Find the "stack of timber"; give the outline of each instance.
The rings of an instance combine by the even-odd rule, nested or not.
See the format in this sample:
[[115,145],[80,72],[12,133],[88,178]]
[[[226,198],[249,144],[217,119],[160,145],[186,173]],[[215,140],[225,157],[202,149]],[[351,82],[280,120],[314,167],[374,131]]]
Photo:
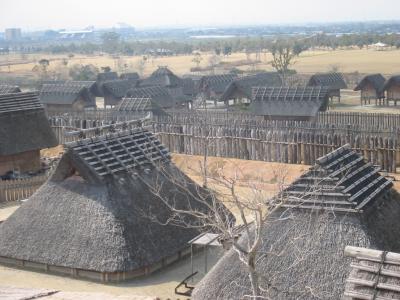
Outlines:
[[367,299],[385,300],[394,299],[400,299],[400,254],[398,253],[382,251],[357,247],[347,246],[345,249],[345,255],[354,259],[350,266],[351,269],[349,277],[346,281],[346,285],[344,295],[344,299],[348,300]]

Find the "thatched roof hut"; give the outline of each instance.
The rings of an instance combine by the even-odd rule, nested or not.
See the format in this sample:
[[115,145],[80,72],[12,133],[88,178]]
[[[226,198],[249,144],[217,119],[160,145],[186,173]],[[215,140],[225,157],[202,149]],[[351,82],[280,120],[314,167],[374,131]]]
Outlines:
[[90,91],[91,87],[94,86],[94,82],[78,81],[72,81],[68,82],[55,84],[43,84],[39,95],[41,103],[42,103],[47,111],[54,112],[82,111],[86,108],[96,106],[95,97]]
[[96,80],[99,84],[105,81],[116,80],[118,79],[118,74],[115,72],[105,72],[103,73],[99,73],[97,76],[97,80]]
[[375,101],[379,100],[384,99],[385,95],[384,90],[385,81],[386,81],[385,77],[381,74],[372,74],[364,77],[356,87],[355,87],[354,91],[361,91],[361,103],[363,104],[370,103],[371,100],[375,100]]
[[397,104],[397,102],[400,101],[400,75],[396,75],[391,77],[385,82],[384,89],[386,92],[386,98],[388,104],[390,102],[388,101],[393,101],[396,106]]
[[252,88],[259,86],[267,86],[271,87],[282,86],[282,81],[281,77],[278,73],[274,72],[265,72],[251,75],[236,79],[228,85],[222,96],[220,100],[225,102],[228,104],[229,100],[245,99],[250,100],[252,96]]
[[[285,191],[273,199],[272,203],[285,204],[266,218],[262,238],[262,244],[258,254],[256,268],[261,275],[260,285],[263,290],[262,296],[271,299],[319,299],[334,300],[342,298],[346,280],[350,271],[348,258],[344,257],[344,250],[347,245],[384,249],[397,252],[400,248],[399,229],[400,196],[395,191],[390,189],[391,183],[379,174],[371,164],[365,162],[361,156],[345,146],[319,159],[316,165]],[[244,299],[246,295],[251,295],[251,289],[245,265],[239,261],[237,253],[231,248],[195,288],[192,299]],[[238,242],[246,243],[247,237],[244,232]],[[290,193],[294,191],[301,193]]]
[[345,255],[352,258],[351,269],[350,274],[346,281],[346,285],[343,299],[349,300],[368,299],[400,299],[400,278],[399,274],[400,270],[400,254],[391,252],[356,247],[348,246],[345,249]]
[[126,79],[119,79],[117,80],[112,80],[103,82],[102,87],[103,94],[104,98],[104,105],[107,106],[114,106],[118,104],[122,99],[124,97],[125,97],[129,89],[133,88],[133,87],[137,86],[138,82],[139,81],[134,81]]
[[308,121],[313,119],[319,111],[324,111],[327,109],[329,101],[329,89],[325,87],[253,87],[252,92],[252,99],[249,109],[255,114],[265,116],[266,119],[279,120],[296,120],[301,121],[306,120]]
[[334,73],[319,73],[312,76],[311,76],[307,85],[308,86],[319,86],[328,87],[330,91],[330,98],[337,97],[339,98],[339,103],[340,101],[340,96],[341,98],[340,90],[342,89],[346,89],[347,85],[342,74],[333,72]]
[[40,170],[40,150],[46,148],[53,147],[58,144],[57,140],[49,124],[42,106],[39,101],[37,93],[20,93],[0,95],[0,175],[12,170],[18,170],[22,172],[35,171]]
[[[157,140],[153,134],[142,128],[79,141],[67,145],[67,150],[51,178],[25,203],[0,226],[0,262],[39,269],[73,276],[105,281],[118,281],[148,274],[178,259],[187,253],[188,242],[199,233],[197,229],[161,224],[169,219],[172,213],[150,188],[159,189],[159,193],[178,209],[188,209],[188,205],[200,211],[206,209],[202,203],[193,200],[193,196],[205,192],[172,164],[167,149]],[[199,221],[185,218],[186,222],[196,223]]]
[[10,85],[4,84],[0,84],[0,95],[2,94],[17,93],[21,92],[20,88],[17,86]]
[[166,87],[158,86],[149,86],[145,87],[138,87],[130,89],[127,93],[127,97],[132,98],[149,98],[153,100],[153,102],[160,106],[162,108],[172,108],[180,105],[180,99],[176,99],[171,95]]

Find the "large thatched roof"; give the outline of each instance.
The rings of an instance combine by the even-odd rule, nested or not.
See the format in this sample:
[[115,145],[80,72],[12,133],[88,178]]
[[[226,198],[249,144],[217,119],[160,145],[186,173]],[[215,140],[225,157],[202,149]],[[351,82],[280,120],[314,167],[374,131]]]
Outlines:
[[38,99],[38,94],[30,92],[28,93],[20,93],[0,95],[0,155],[9,155],[34,150],[53,147],[58,144],[57,140],[48,122],[43,108]]
[[243,77],[235,80],[229,84],[221,97],[221,101],[225,101],[229,100],[238,95],[239,95],[243,98],[251,99],[252,95],[252,88],[259,86],[268,86],[273,87],[278,86],[282,86],[282,80],[279,74],[275,72],[263,72],[265,73],[260,73]]
[[252,100],[250,106],[250,110],[255,114],[267,116],[285,116],[290,117],[294,116],[307,117],[313,117],[320,111],[325,111],[329,101],[329,89],[326,87],[322,87],[253,87],[252,92]]
[[386,81],[385,77],[381,74],[373,74],[365,76],[355,88],[354,91],[358,91],[363,89],[365,86],[369,84],[373,86],[373,87],[378,93],[383,92],[384,88],[385,81]]
[[[400,241],[399,237],[400,223],[398,216],[400,212],[400,196],[393,190],[388,190],[390,184],[378,193],[362,194],[369,189],[371,166],[358,160],[346,146],[339,151],[334,152],[320,159],[318,165],[307,173],[308,182],[297,181],[288,191],[302,191],[303,194],[290,195],[284,192],[277,200],[285,202],[288,197],[297,198],[296,207],[292,204],[281,207],[267,218],[263,232],[261,249],[257,256],[257,270],[261,274],[260,285],[263,290],[262,295],[270,299],[321,299],[334,300],[342,298],[345,287],[345,283],[350,271],[350,260],[343,255],[346,246],[368,247],[396,251],[400,250]],[[237,253],[231,248],[195,288],[192,299],[245,299],[245,295],[251,295],[251,289],[245,265],[239,261]],[[374,194],[362,210],[342,210],[344,202],[348,202],[350,207],[362,203]],[[359,195],[364,198],[355,199],[355,205],[351,199],[342,200],[344,189],[352,197]],[[244,232],[239,242],[245,244],[248,238]],[[339,187],[330,183],[337,180],[342,180]],[[323,168],[324,175],[314,171]],[[336,196],[330,193],[337,193],[337,189],[342,190]],[[356,190],[349,189],[353,183]],[[352,183],[348,183],[346,178],[350,178]],[[378,175],[381,181],[387,180]],[[326,178],[321,183],[320,178]],[[310,185],[310,179],[315,182]],[[340,173],[336,172],[344,167]]]
[[0,84],[0,94],[4,94],[15,93],[21,92],[20,88],[17,86],[10,85],[4,84]]
[[[162,201],[157,198],[150,187],[159,188],[159,192],[178,208],[183,208],[189,205],[196,209],[205,209],[202,205],[192,199],[192,195],[203,192],[197,185],[177,169],[170,161],[168,152],[151,133],[141,128],[92,139],[84,140],[67,145],[67,150],[50,180],[46,183],[8,219],[0,226],[0,258],[4,257],[55,266],[109,273],[118,272],[129,272],[158,263],[177,254],[188,246],[187,242],[198,234],[197,230],[168,225],[160,225],[171,216],[171,212]],[[173,176],[181,185],[174,184],[168,176]]]
[[308,86],[321,86],[328,87],[331,89],[346,89],[347,85],[342,74],[333,72],[334,73],[319,73],[314,75],[309,79]]
[[105,81],[102,85],[102,90],[104,94],[108,94],[114,96],[112,97],[121,98],[125,96],[126,96],[128,90],[136,86],[137,82],[126,79],[119,79],[115,80]]
[[89,92],[88,86],[92,86],[92,82],[84,82],[72,81],[68,82],[53,84],[43,84],[39,95],[41,103],[45,104],[62,105],[71,105],[80,98],[84,99],[85,103],[89,106],[93,106],[94,104]]

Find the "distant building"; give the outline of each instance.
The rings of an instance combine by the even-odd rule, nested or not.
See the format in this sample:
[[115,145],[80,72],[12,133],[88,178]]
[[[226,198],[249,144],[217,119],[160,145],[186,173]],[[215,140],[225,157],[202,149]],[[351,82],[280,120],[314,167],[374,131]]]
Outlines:
[[252,100],[250,104],[250,110],[256,115],[263,116],[268,120],[284,120],[307,121],[312,121],[316,116],[319,111],[324,111],[327,109],[329,101],[329,88],[320,86],[318,87],[253,87],[252,92]]
[[45,115],[45,111],[39,101],[37,93],[16,93],[0,95],[0,133],[0,175],[3,175],[10,171],[29,172],[35,172],[40,170],[40,150],[42,149],[56,146],[58,143]]
[[386,80],[384,76],[380,74],[372,74],[364,77],[356,87],[354,91],[361,91],[361,104],[370,104],[371,100],[375,100],[375,104],[382,103],[380,102],[384,101],[385,95],[384,89],[385,81]]
[[5,40],[10,41],[20,40],[22,36],[20,28],[8,28],[6,29],[5,30]]

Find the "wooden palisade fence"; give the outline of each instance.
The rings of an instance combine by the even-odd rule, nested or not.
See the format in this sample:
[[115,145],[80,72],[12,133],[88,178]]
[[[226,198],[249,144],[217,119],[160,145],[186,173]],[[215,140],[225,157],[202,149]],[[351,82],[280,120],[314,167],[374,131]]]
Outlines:
[[7,180],[0,181],[0,203],[10,202],[13,201],[17,201],[29,198],[48,178],[48,173],[36,176],[28,178],[21,179]]

